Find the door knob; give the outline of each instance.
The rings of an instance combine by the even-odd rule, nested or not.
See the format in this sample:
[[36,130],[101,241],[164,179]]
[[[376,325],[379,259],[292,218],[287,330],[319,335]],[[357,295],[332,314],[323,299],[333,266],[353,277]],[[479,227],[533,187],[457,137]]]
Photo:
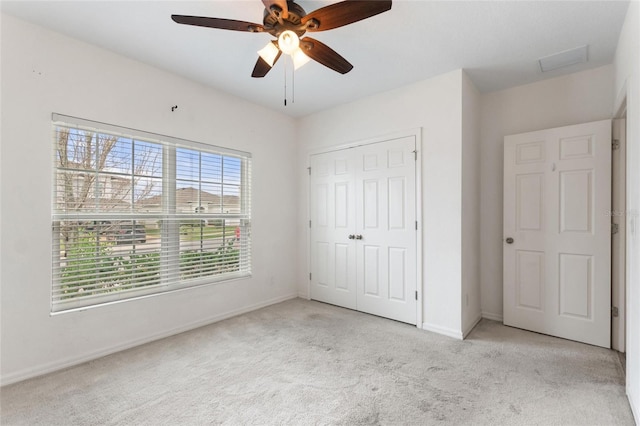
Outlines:
[[352,240],[356,238],[357,237],[353,234],[350,234],[348,237],[348,239]]
[[359,234],[357,235],[355,235],[355,239],[360,240],[364,239],[363,238],[363,236]]
[[506,243],[508,244],[512,244],[514,241],[514,239],[510,237],[506,238]]

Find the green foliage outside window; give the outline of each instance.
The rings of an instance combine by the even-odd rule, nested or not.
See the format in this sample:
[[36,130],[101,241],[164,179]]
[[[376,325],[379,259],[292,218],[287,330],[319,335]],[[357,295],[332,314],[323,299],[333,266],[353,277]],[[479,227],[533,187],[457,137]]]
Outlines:
[[[66,299],[93,294],[100,294],[161,284],[161,261],[159,252],[137,253],[131,250],[126,254],[114,254],[114,242],[101,240],[99,235],[94,232],[81,231],[75,243],[70,246],[61,269],[61,298]],[[181,253],[179,263],[181,279],[186,279],[239,271],[240,255],[239,249],[234,247],[235,239],[231,239],[214,250],[192,250]]]
[[213,251],[205,251],[195,250],[183,252],[180,257],[180,264],[181,278],[191,278],[211,274],[218,274],[228,272],[239,271],[240,254],[239,250],[234,247],[234,241],[233,239]]

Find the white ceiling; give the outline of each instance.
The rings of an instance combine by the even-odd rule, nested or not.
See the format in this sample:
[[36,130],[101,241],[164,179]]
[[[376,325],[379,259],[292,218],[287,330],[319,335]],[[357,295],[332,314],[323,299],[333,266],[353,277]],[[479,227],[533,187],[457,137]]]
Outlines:
[[[172,72],[292,116],[298,117],[463,67],[481,92],[487,92],[515,86],[611,63],[628,5],[627,1],[441,1],[395,0],[390,11],[363,21],[312,36],[333,48],[355,66],[349,74],[341,75],[312,61],[295,73],[295,102],[284,106],[284,61],[280,60],[264,79],[253,79],[250,75],[257,58],[256,52],[270,40],[270,35],[202,28],[175,24],[170,18],[171,14],[207,16],[262,23],[263,6],[260,0],[154,1],[1,1],[1,11]],[[539,72],[538,58],[583,45],[589,45],[589,62],[545,73]],[[332,0],[314,1],[297,1],[308,13],[320,7],[337,2]]]

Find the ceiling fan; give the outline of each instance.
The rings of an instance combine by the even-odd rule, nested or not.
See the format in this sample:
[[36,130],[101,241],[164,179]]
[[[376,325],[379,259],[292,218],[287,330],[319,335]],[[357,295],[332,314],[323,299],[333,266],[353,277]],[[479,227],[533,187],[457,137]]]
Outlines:
[[392,0],[347,0],[320,8],[308,14],[295,1],[279,0],[261,0],[265,7],[262,24],[229,19],[179,15],[171,15],[173,21],[182,24],[246,32],[268,33],[277,38],[269,43],[259,52],[259,56],[252,73],[252,77],[263,77],[267,74],[283,53],[291,55],[296,68],[310,58],[342,74],[348,73],[354,66],[328,46],[310,37],[300,38],[307,32],[325,31],[347,25],[382,13],[391,9]]

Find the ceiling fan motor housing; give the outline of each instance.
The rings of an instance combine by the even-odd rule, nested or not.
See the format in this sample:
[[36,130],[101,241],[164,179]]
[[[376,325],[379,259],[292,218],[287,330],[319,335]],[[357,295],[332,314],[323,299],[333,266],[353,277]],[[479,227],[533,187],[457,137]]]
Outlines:
[[305,10],[295,2],[289,1],[287,2],[288,12],[286,19],[282,17],[282,11],[277,5],[272,5],[270,9],[265,8],[264,13],[263,22],[266,32],[267,32],[277,38],[282,32],[289,30],[295,32],[300,37],[305,33],[308,27],[314,24],[309,22],[302,24],[302,19],[306,14]]

